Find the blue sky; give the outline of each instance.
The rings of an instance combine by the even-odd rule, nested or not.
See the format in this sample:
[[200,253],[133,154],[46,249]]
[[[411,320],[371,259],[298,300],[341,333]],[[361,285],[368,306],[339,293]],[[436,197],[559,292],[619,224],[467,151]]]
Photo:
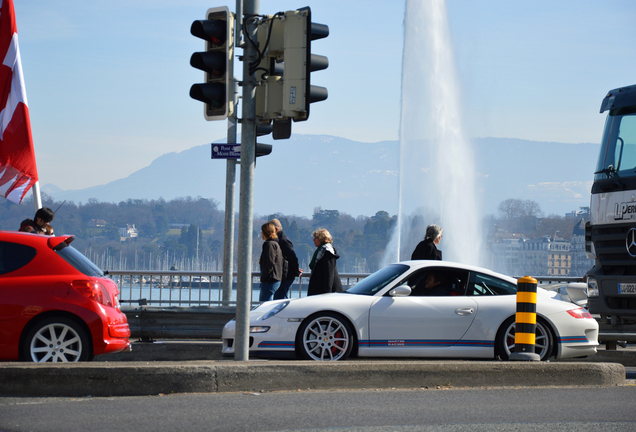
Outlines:
[[[125,177],[167,152],[176,152],[226,137],[226,121],[205,122],[201,103],[188,97],[191,84],[202,82],[202,72],[189,66],[191,53],[203,50],[203,42],[189,34],[191,22],[203,18],[208,7],[227,5],[234,11],[235,2],[140,0],[78,1],[14,0],[24,74],[41,185],[52,183],[63,189],[81,189]],[[629,0],[536,0],[529,2],[502,0],[447,0],[449,23],[461,89],[464,122],[468,137],[503,137],[572,143],[599,142],[605,116],[598,113],[601,100],[609,89],[636,83],[636,2]],[[293,133],[334,135],[365,142],[398,139],[404,8],[404,1],[356,0],[283,1],[260,0],[260,12],[265,15],[310,5],[314,21],[329,25],[331,36],[313,43],[314,52],[329,57],[329,69],[314,73],[311,82],[328,88],[329,99],[312,105],[310,120],[293,124]],[[236,76],[242,72],[242,62],[236,62]],[[275,143],[284,152],[285,141]]]

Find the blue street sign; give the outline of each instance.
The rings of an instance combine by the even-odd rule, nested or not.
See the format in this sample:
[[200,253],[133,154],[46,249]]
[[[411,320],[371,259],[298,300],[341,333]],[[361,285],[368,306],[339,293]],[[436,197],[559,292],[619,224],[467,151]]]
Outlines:
[[212,150],[211,159],[240,159],[240,152],[241,144],[215,144],[211,144]]

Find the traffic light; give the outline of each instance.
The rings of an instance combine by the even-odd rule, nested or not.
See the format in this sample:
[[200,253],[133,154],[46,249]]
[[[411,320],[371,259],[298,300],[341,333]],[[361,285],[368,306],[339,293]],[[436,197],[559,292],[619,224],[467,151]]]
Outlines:
[[264,123],[272,122],[274,139],[282,139],[289,138],[291,131],[291,120],[304,121],[308,119],[310,111],[310,103],[321,101],[327,99],[328,93],[326,88],[311,85],[311,73],[328,68],[328,57],[311,54],[311,41],[329,36],[328,26],[311,22],[311,11],[308,6],[297,10],[282,12],[265,18],[259,23],[258,34],[259,60],[250,66],[250,71],[257,74],[258,85],[256,91],[256,116]]
[[272,145],[268,144],[267,144],[256,143],[255,153],[256,157],[258,157],[268,155],[272,152]]
[[326,100],[328,96],[327,88],[311,85],[311,73],[328,68],[328,57],[312,54],[311,41],[327,37],[329,33],[329,26],[311,22],[311,11],[308,6],[295,11],[286,12],[284,47],[284,71],[283,90],[284,104],[296,114],[290,117],[295,121],[304,121],[308,119],[310,112],[310,103]]
[[191,34],[205,41],[205,52],[196,52],[191,56],[190,65],[204,71],[204,83],[193,85],[190,90],[191,97],[204,103],[204,115],[207,121],[222,120],[234,114],[233,52],[234,44],[234,17],[227,7],[218,7],[208,9],[205,20],[198,20],[193,22],[191,28]]

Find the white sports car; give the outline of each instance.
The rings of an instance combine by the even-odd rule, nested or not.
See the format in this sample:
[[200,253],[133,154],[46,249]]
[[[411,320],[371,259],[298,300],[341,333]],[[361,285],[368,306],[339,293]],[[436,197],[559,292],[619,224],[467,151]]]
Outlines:
[[[262,303],[250,312],[250,357],[287,357],[318,360],[344,360],[351,356],[368,357],[473,358],[499,358],[507,360],[514,347],[517,280],[482,268],[441,261],[407,261],[390,265],[363,279],[344,293],[333,293],[288,300],[279,300]],[[581,357],[594,354],[598,345],[598,324],[587,311],[574,303],[563,301],[557,293],[537,288],[537,315],[535,352],[543,359]],[[231,320],[223,329],[223,356],[234,355],[235,321]]]

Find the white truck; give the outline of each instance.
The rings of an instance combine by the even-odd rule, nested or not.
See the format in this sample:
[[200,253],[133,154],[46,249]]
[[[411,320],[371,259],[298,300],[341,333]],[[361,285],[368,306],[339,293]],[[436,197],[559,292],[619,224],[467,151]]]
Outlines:
[[608,111],[591,193],[590,220],[586,225],[586,251],[589,258],[595,259],[595,266],[586,274],[588,310],[599,317],[600,331],[599,339],[607,343],[609,348],[615,347],[617,341],[636,341],[636,85],[611,90],[603,100],[600,112]]

